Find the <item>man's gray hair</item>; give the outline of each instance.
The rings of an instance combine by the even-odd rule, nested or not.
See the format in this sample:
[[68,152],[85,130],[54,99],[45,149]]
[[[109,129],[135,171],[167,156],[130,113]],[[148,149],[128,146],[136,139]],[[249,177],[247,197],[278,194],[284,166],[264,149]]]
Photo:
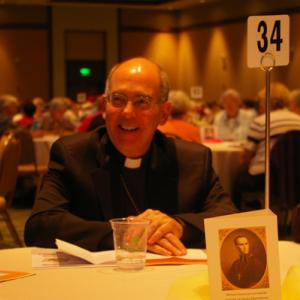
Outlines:
[[169,100],[172,104],[171,113],[172,118],[177,119],[179,119],[183,117],[187,112],[191,110],[192,106],[192,102],[188,95],[183,91],[181,90],[171,90],[169,94]]
[[300,108],[300,89],[295,89],[297,90],[293,90],[290,95],[291,103],[293,103],[295,106]]
[[52,111],[62,111],[68,109],[67,100],[69,98],[65,97],[61,96],[62,97],[56,97],[52,98],[49,104],[49,110]]
[[[156,65],[158,69],[160,81],[160,103],[162,103],[167,102],[170,88],[168,76],[166,72],[158,65],[158,64],[151,62]],[[122,63],[120,63],[113,66],[108,75],[106,81],[105,90],[105,94],[108,94],[110,91],[110,81],[113,74],[119,67]]]
[[0,96],[0,113],[3,113],[6,109],[8,107],[12,104],[14,104],[18,106],[20,104],[18,98],[14,96],[9,94],[4,94]]
[[242,104],[241,103],[241,97],[238,91],[234,89],[229,89],[225,90],[222,94],[220,98],[220,104],[223,105],[223,102],[226,97],[230,96],[237,100],[238,105]]

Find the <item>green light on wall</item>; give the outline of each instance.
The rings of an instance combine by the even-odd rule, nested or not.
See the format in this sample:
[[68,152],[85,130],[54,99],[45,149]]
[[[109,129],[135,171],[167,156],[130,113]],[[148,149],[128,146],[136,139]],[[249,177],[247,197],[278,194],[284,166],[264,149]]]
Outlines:
[[84,77],[86,77],[90,76],[91,72],[91,68],[85,67],[81,67],[79,71],[81,76]]

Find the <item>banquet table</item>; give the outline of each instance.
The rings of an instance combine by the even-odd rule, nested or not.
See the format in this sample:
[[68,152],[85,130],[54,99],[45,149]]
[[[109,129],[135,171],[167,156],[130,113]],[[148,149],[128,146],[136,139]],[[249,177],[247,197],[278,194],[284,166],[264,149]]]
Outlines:
[[[144,270],[135,272],[124,272],[116,270],[115,267],[78,267],[38,269],[32,269],[31,254],[32,248],[15,248],[13,249],[0,250],[0,270],[23,271],[32,272],[36,275],[3,282],[0,283],[0,299],[11,300],[66,300],[87,299],[92,300],[97,299],[112,300],[117,299],[168,300],[209,299],[208,292],[207,269],[207,264],[199,265],[147,266]],[[283,281],[290,266],[296,265],[300,265],[300,244],[288,241],[279,241],[279,248],[281,279]],[[192,285],[187,283],[192,280]]]
[[243,152],[242,142],[217,142],[215,143],[204,143],[204,145],[211,149],[212,153],[212,159],[213,167],[216,173],[219,177],[223,187],[227,193],[232,194],[234,183],[240,167],[241,163],[241,156]]
[[35,137],[34,139],[35,153],[36,157],[36,161],[37,165],[47,165],[49,160],[50,149],[52,145],[59,137],[60,136],[52,135],[44,135],[46,136],[39,137]]

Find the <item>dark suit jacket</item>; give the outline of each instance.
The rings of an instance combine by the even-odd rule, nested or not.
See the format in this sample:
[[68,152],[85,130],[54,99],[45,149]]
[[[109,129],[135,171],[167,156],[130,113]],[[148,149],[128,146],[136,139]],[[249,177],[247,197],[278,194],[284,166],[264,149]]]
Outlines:
[[[112,166],[107,148],[108,139],[106,129],[103,127],[94,131],[62,138],[53,144],[50,155],[49,171],[44,177],[40,192],[34,206],[33,211],[25,226],[25,244],[46,247],[55,247],[55,238],[63,239],[92,250],[111,248],[111,228],[108,221],[112,216],[112,202],[111,198],[112,190],[119,187],[112,186],[111,178]],[[169,138],[157,131],[152,144],[148,176],[147,202],[150,208],[157,209],[167,214],[175,216],[181,219],[194,229],[195,234],[188,238],[187,243],[192,240],[199,241],[203,240],[204,218],[224,214],[235,212],[235,208],[221,186],[219,181],[212,168],[211,153],[209,149],[202,145]]]

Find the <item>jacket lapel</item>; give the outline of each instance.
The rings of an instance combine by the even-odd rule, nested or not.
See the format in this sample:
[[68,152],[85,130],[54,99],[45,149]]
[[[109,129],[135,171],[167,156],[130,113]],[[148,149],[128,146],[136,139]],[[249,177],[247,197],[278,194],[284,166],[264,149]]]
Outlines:
[[148,206],[153,209],[157,209],[169,214],[173,214],[177,212],[178,204],[178,168],[176,160],[176,151],[174,141],[163,138],[160,134],[156,134],[156,140],[159,144],[153,143],[149,174],[148,175]]
[[96,146],[96,158],[98,167],[91,171],[90,175],[94,184],[94,187],[96,192],[97,198],[100,204],[101,210],[105,221],[113,217],[112,199],[111,190],[111,175],[109,167],[110,162],[110,158],[107,152],[107,148],[108,138],[104,131],[105,130],[99,130],[99,137],[98,142]]
[[100,203],[101,210],[105,221],[109,219],[113,216],[111,193],[111,179],[110,174],[107,170],[99,168],[92,171],[91,174],[97,196],[97,198]]

